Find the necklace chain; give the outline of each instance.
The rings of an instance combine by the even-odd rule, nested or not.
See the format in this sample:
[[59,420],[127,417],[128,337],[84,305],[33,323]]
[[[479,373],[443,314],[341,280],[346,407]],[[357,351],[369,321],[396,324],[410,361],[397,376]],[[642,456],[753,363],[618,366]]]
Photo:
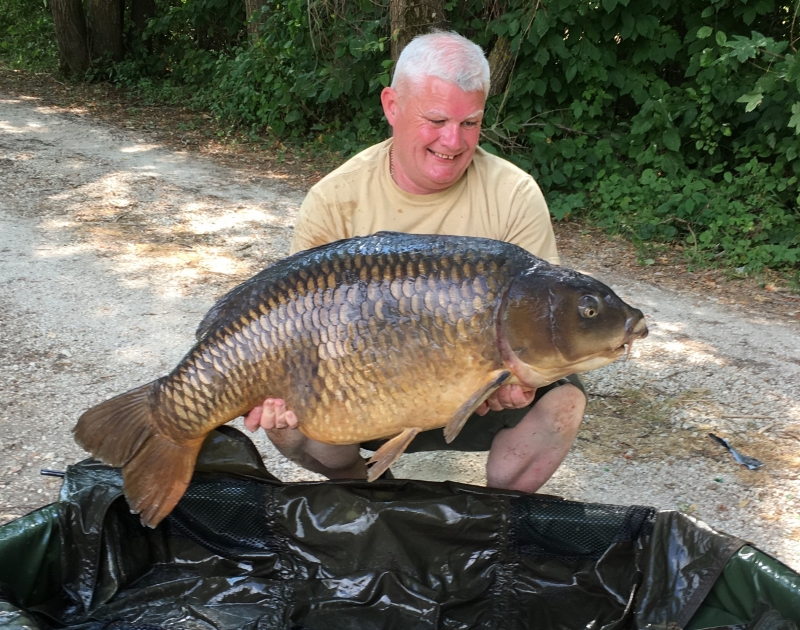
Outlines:
[[393,180],[395,179],[394,163],[393,154],[394,156],[393,148],[393,146],[390,150],[389,160],[390,162],[390,175]]

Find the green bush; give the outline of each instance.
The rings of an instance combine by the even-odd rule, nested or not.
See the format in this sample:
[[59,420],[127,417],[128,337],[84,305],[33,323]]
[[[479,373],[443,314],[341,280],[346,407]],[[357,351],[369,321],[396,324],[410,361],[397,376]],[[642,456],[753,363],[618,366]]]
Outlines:
[[44,0],[3,0],[0,4],[0,60],[14,68],[21,68],[37,71],[47,70],[54,71],[58,63],[58,54],[53,32],[53,23],[49,8]]
[[388,82],[387,50],[388,8],[367,0],[334,6],[321,3],[312,11],[303,0],[290,0],[265,7],[258,39],[251,43],[241,37],[232,39],[224,46],[200,42],[196,36],[197,16],[205,13],[193,5],[210,0],[189,0],[171,8],[149,24],[144,37],[157,45],[151,47],[152,53],[130,59],[115,68],[115,79],[122,84],[147,91],[152,89],[151,77],[159,77],[160,89],[184,86],[193,106],[211,111],[221,119],[252,129],[255,134],[266,129],[287,139],[321,141],[334,150],[350,154],[385,136],[386,128],[381,122],[379,92]]
[[636,239],[678,243],[699,260],[723,262],[756,270],[764,266],[797,270],[800,259],[800,159],[800,60],[788,47],[797,6],[777,5],[770,0],[719,0],[701,4],[668,0],[605,0],[593,4],[572,0],[556,0],[543,4],[510,6],[503,17],[491,22],[483,36],[486,45],[495,37],[510,36],[512,51],[518,52],[514,74],[505,93],[490,100],[486,128],[487,141],[537,178],[547,194],[554,217],[583,216]]

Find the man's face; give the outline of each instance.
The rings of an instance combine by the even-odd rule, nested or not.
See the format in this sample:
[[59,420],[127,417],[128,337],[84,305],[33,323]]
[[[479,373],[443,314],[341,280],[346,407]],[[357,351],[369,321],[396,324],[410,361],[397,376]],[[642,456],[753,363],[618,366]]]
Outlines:
[[434,77],[426,77],[421,83],[400,85],[400,93],[392,88],[385,88],[380,96],[388,123],[393,127],[395,180],[402,189],[414,194],[429,194],[444,190],[456,183],[470,164],[480,137],[480,129],[485,103],[485,95],[483,91],[465,92],[455,85]]

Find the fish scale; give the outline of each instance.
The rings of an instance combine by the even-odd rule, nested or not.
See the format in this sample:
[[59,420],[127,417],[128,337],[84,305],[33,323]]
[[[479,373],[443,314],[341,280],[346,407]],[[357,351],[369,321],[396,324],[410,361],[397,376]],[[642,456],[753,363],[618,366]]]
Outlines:
[[387,437],[389,441],[372,457],[369,478],[374,479],[395,460],[419,431],[443,426],[450,442],[476,407],[503,383],[518,383],[533,389],[570,373],[604,365],[620,355],[625,345],[646,334],[643,315],[617,298],[605,285],[571,270],[553,266],[508,243],[480,238],[382,233],[342,241],[297,254],[275,264],[230,291],[205,316],[198,329],[198,342],[170,374],[91,408],[81,416],[73,432],[78,443],[104,462],[123,467],[124,489],[132,510],[140,513],[144,523],[154,526],[172,509],[187,487],[200,446],[209,431],[262,403],[266,397],[282,398],[299,419],[299,430],[312,439],[328,444],[353,444]]

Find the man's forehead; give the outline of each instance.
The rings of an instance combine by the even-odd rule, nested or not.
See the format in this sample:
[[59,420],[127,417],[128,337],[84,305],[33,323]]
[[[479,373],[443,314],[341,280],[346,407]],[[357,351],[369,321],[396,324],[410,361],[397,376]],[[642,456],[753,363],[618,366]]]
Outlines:
[[463,120],[481,118],[484,113],[484,107],[486,96],[482,91],[465,92],[455,84],[433,76],[427,76],[412,85],[403,86],[403,95],[399,98],[423,116],[450,119],[455,117]]
[[461,89],[457,84],[432,75],[427,75],[416,78],[416,80],[407,79],[396,86],[396,92],[401,99],[424,99],[435,98],[449,92],[455,92],[459,93],[467,98],[471,97],[475,97],[480,99],[482,103],[485,102],[487,95],[481,90],[470,91],[468,92]]
[[[454,115],[454,112],[436,108],[431,108],[423,111],[423,114],[429,117],[449,119]],[[463,115],[464,120],[468,119],[481,118],[485,111],[481,109],[470,113]]]

